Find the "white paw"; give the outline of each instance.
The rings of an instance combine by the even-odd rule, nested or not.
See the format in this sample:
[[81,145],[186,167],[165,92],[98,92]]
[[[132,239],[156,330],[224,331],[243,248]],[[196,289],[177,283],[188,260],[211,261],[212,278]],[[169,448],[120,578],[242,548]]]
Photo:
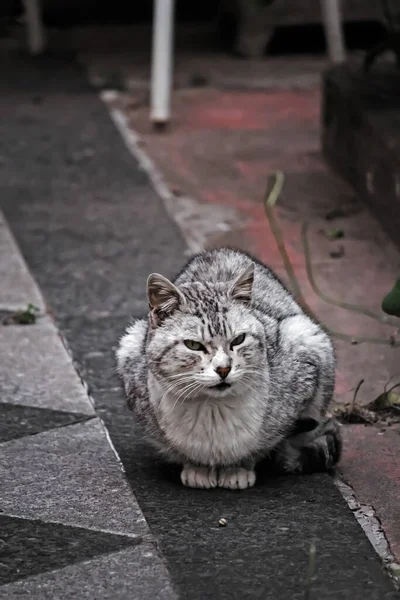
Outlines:
[[181,473],[181,480],[183,484],[188,487],[195,488],[200,488],[204,489],[215,488],[217,485],[217,477],[216,470],[212,468],[206,467],[199,467],[188,464],[184,466],[184,467]]
[[223,468],[219,470],[218,486],[229,489],[244,489],[249,488],[254,486],[256,479],[256,475],[253,470],[249,470],[242,468]]

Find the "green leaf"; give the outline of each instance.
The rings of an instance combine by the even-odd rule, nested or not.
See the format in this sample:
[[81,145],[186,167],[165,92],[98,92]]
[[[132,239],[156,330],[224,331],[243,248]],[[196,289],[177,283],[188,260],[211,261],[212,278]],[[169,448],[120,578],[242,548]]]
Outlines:
[[339,239],[344,237],[344,231],[341,229],[336,228],[329,231],[328,231],[326,235],[331,239]]
[[397,383],[388,390],[386,389],[387,385],[385,387],[385,391],[381,394],[373,401],[368,405],[368,409],[375,411],[396,410],[400,410],[400,393],[397,391],[400,386],[400,383]]
[[3,322],[3,324],[29,325],[36,323],[37,315],[41,310],[33,304],[29,303],[26,309],[18,311],[12,314],[6,318]]
[[36,306],[31,303],[29,303],[27,308],[27,312],[40,312],[40,309]]
[[392,289],[384,298],[382,302],[382,310],[387,314],[398,317],[400,318],[400,279],[397,279]]
[[371,406],[374,410],[384,410],[388,408],[399,407],[400,409],[400,394],[394,392],[390,392],[386,394],[381,394],[373,403],[373,407]]

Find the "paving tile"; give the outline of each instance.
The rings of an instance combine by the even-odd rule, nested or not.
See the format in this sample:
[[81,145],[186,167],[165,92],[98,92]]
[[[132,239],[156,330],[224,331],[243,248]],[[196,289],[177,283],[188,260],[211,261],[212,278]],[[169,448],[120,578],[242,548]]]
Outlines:
[[[400,444],[400,429],[398,425],[394,428],[379,428],[360,425],[351,425],[344,428],[343,432],[346,451],[341,466],[341,470],[346,481],[350,482],[358,499],[364,504],[374,509],[378,516],[391,550],[400,563],[400,522],[399,518],[400,496],[400,471],[399,466]],[[369,467],[372,463],[374,468]]]
[[[177,118],[177,126],[175,130],[188,133],[199,130],[206,131],[212,130],[241,132],[245,131],[257,135],[261,130],[270,131],[280,127],[287,130],[302,127],[306,131],[312,129],[316,130],[318,123],[320,93],[318,89],[309,90],[296,93],[296,102],[293,101],[294,97],[293,91],[258,91],[253,92],[243,91],[234,92],[209,88],[197,89],[180,89],[175,96],[174,111]],[[147,107],[140,107],[138,111],[134,110],[132,116],[138,116],[138,128],[140,132],[145,131],[152,134]],[[275,142],[279,144],[279,138]]]
[[51,571],[89,559],[96,555],[105,554],[140,543],[141,539],[120,535],[116,535],[75,527],[71,527],[53,523],[48,523],[38,520],[30,520],[0,515],[1,538],[0,553],[0,586],[41,573]]
[[0,365],[0,379],[1,401],[6,403],[59,410],[94,415],[94,409],[70,359],[56,328],[50,319],[46,318],[35,325],[29,326],[3,326],[0,331],[0,353],[2,357]]
[[24,406],[8,403],[0,402],[0,443],[14,439],[43,432],[52,429],[84,421],[93,418],[93,416],[77,413],[71,413],[41,408]]
[[[148,544],[141,544],[138,546],[107,554],[88,560],[74,564],[50,573],[45,573],[12,584],[0,586],[0,600],[7,600],[33,598],[44,600],[70,600],[74,599],[83,600],[175,600],[177,597],[171,586],[165,566],[152,545]],[[110,542],[107,538],[104,549],[107,553],[107,541],[110,546]],[[101,538],[94,537],[94,544]]]
[[90,421],[7,442],[1,445],[0,462],[0,477],[1,485],[0,509],[6,514],[28,518],[36,518],[71,525],[133,535],[144,535],[149,533],[141,512],[119,466],[115,455],[106,437],[104,428],[98,418]]
[[24,260],[19,250],[15,240],[5,220],[2,212],[0,210],[0,279],[1,283],[0,290],[0,309],[15,311],[26,308],[29,303],[38,307],[41,311],[45,311],[45,302],[39,289],[32,277]]

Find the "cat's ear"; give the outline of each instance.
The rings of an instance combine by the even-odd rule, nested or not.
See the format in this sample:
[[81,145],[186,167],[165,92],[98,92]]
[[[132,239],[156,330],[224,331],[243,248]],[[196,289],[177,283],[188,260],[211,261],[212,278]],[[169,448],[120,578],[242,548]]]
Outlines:
[[231,286],[229,293],[230,297],[233,299],[248,303],[251,301],[252,290],[254,281],[254,269],[255,271],[254,263],[251,263],[236,279]]
[[171,314],[182,304],[185,302],[185,298],[175,285],[162,275],[154,273],[148,277],[147,284],[147,291],[149,306],[152,317],[152,321],[154,325],[158,324],[167,316]]

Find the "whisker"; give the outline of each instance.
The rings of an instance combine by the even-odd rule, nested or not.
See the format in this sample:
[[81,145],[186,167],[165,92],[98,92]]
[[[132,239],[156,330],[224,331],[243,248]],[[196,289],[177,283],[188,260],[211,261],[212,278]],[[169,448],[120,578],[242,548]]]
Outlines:
[[[168,386],[166,390],[164,392],[160,400],[160,403],[162,403],[165,397],[176,390],[182,389],[181,388],[180,382],[173,382],[172,384]],[[184,392],[186,389],[187,385],[184,386]]]
[[184,396],[185,398],[186,399],[190,393],[191,393],[196,390],[199,384],[197,382],[193,382],[190,384],[185,386],[178,396],[177,397],[175,402],[173,408],[175,408],[181,397]]
[[168,379],[173,379],[181,377],[191,377],[195,374],[192,372],[186,372],[182,373],[178,373],[171,375],[168,376]]
[[196,392],[202,391],[203,388],[204,387],[198,384],[194,388],[194,389],[189,390],[187,394],[181,400],[180,404],[182,404],[186,401],[189,396],[195,392]]

